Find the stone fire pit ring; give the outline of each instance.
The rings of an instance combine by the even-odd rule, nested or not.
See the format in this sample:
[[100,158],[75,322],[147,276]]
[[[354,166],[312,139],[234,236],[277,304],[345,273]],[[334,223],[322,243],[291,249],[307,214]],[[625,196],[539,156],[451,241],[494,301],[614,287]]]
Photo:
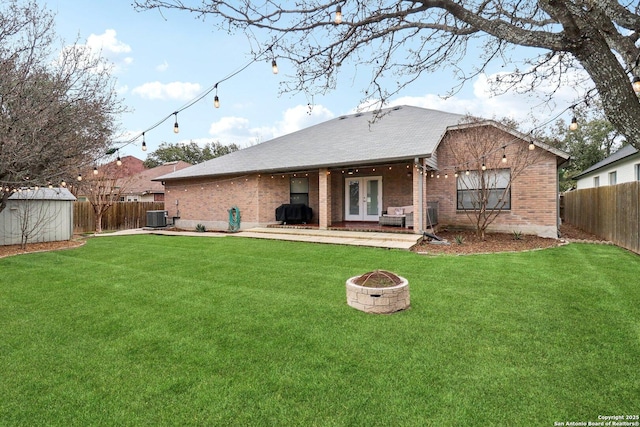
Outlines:
[[388,314],[407,309],[410,305],[409,283],[406,278],[393,274],[398,278],[400,283],[392,286],[380,287],[369,287],[356,284],[356,281],[365,275],[351,277],[346,282],[346,287],[347,301],[348,305],[354,308],[367,313],[382,314]]

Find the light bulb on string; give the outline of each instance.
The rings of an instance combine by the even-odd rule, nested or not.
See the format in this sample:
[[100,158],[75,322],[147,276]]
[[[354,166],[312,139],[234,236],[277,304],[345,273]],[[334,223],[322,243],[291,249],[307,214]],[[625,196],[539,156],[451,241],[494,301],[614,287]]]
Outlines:
[[67,187],[65,186],[67,185],[65,180],[63,179],[61,182],[61,186],[63,187]]
[[640,77],[638,76],[634,76],[632,81],[632,85],[634,90],[636,93],[640,93]]
[[142,145],[141,147],[142,151],[147,151],[147,147],[145,139],[145,134],[143,131],[142,135],[143,139],[142,141]]
[[78,181],[82,181],[82,174],[80,173],[78,173],[77,179]]
[[175,120],[173,131],[175,134],[179,133],[179,127],[177,119],[177,112],[174,112]]
[[219,108],[220,107],[220,103],[218,95],[218,84],[216,83],[214,87],[215,87],[216,93],[215,91],[214,102],[214,106],[215,108]]
[[571,121],[570,125],[569,126],[569,130],[574,131],[578,129],[578,127],[577,118],[574,116]]
[[507,163],[506,151],[506,147],[503,147],[503,150],[502,163]]
[[119,149],[118,151],[117,158],[116,162],[117,166],[121,166],[122,165],[122,161],[119,154]]
[[275,58],[272,61],[272,70],[273,74],[278,74],[278,67]]
[[94,175],[98,175],[98,170],[97,165],[94,165],[93,173]]
[[335,16],[334,20],[335,24],[341,24],[343,19],[341,8],[340,4],[336,6]]
[[484,161],[484,159],[481,167],[482,171],[486,171],[487,168],[485,163]]

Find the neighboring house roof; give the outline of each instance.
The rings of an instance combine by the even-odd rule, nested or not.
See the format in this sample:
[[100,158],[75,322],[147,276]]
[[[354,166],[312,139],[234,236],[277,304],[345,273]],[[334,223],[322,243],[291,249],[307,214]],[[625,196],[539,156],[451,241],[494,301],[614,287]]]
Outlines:
[[24,190],[21,192],[14,193],[7,199],[12,200],[51,200],[74,201],[77,199],[68,189],[60,187],[61,188],[40,188],[37,190]]
[[183,161],[166,162],[164,164],[150,169],[146,169],[130,177],[125,179],[126,194],[145,194],[164,193],[164,187],[160,181],[154,181],[154,179],[192,166],[191,164]]
[[119,166],[116,165],[116,161],[113,161],[103,166],[108,169],[113,168],[121,169],[120,173],[119,171],[120,176],[131,176],[141,172],[145,170],[144,161],[141,160],[133,156],[128,155],[121,158],[121,165]]
[[[467,116],[411,106],[398,106],[378,111],[380,117],[375,120],[375,112],[359,113],[338,117],[310,127],[198,164],[180,171],[156,178],[163,181],[167,180],[235,174],[299,171],[328,167],[359,166],[432,157],[447,130],[461,124]],[[536,144],[565,159],[569,156],[544,144]],[[504,126],[491,121],[484,121],[473,125],[491,124],[505,130]],[[517,133],[517,137],[529,140],[525,135]],[[514,131],[506,130],[515,136]]]
[[600,169],[611,165],[617,162],[625,160],[630,157],[638,153],[638,150],[634,147],[630,145],[626,145],[619,149],[615,153],[601,161],[588,168],[574,177],[573,179],[578,179],[588,175]]

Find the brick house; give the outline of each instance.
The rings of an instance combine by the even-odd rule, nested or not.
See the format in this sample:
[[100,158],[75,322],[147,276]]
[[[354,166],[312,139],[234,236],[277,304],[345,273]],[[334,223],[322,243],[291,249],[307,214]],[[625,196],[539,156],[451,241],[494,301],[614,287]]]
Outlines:
[[[330,228],[333,224],[349,222],[378,222],[380,215],[391,206],[412,207],[414,214],[413,230],[419,234],[430,226],[427,206],[436,206],[439,225],[469,227],[473,225],[465,210],[464,199],[459,172],[474,166],[453,159],[451,147],[464,147],[464,135],[477,127],[489,128],[489,139],[502,148],[489,157],[510,157],[514,163],[527,151],[536,153],[535,162],[513,181],[510,189],[508,208],[504,209],[488,230],[510,232],[514,230],[549,237],[557,237],[558,219],[558,168],[569,158],[567,154],[491,121],[462,124],[466,116],[409,106],[399,106],[380,111],[382,117],[373,122],[371,113],[360,113],[339,117],[158,178],[165,186],[165,207],[177,226],[190,229],[200,222],[210,229],[227,229],[230,207],[240,208],[243,229],[277,223],[274,211],[283,204],[302,203],[312,208],[312,216],[309,221],[322,229]],[[508,175],[511,163],[498,166]],[[530,147],[536,150],[522,151],[522,147]]]
[[118,185],[123,186],[125,189],[121,197],[122,201],[153,202],[160,202],[164,201],[164,193],[165,189],[161,182],[154,181],[155,178],[192,166],[191,164],[180,160],[178,161],[168,162],[150,169],[145,169],[131,176],[129,176],[118,181]]

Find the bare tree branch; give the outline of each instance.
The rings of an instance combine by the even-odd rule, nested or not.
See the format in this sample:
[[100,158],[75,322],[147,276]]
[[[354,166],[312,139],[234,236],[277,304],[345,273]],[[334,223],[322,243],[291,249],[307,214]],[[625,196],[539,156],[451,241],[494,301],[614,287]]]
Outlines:
[[107,66],[87,48],[76,45],[57,48],[53,24],[53,15],[35,2],[22,3],[17,0],[11,0],[0,5],[0,212],[4,207],[12,189],[35,185],[46,186],[49,182],[58,183],[65,177],[69,179],[88,163],[101,156],[110,145],[116,126],[116,117],[123,111]]
[[[250,0],[204,0],[199,6],[187,5],[179,0],[135,0],[134,5],[140,10],[177,9],[187,11],[225,31],[246,33],[254,45],[253,53],[259,59],[267,50],[294,63],[297,72],[282,87],[283,91],[303,91],[309,93],[323,93],[335,89],[341,66],[367,67],[373,69],[370,87],[363,88],[364,101],[375,99],[382,104],[428,72],[443,68],[455,70],[450,86],[454,92],[465,81],[480,74],[494,61],[511,62],[510,52],[521,46],[535,48],[525,63],[529,68],[514,71],[509,78],[513,83],[527,81],[531,91],[552,79],[558,85],[565,84],[558,77],[575,72],[586,72],[590,80],[576,81],[586,93],[594,87],[602,101],[602,107],[608,118],[633,145],[640,149],[640,105],[630,83],[631,75],[640,75],[640,50],[636,45],[639,35],[640,19],[638,2],[618,2],[611,0],[445,0],[386,1],[345,0],[341,1],[301,0],[294,3],[266,0],[258,2]],[[472,51],[477,63],[470,71],[462,69],[459,62]],[[334,24],[333,13],[339,4],[344,18],[340,25]],[[398,77],[395,86],[389,86],[390,76]]]

